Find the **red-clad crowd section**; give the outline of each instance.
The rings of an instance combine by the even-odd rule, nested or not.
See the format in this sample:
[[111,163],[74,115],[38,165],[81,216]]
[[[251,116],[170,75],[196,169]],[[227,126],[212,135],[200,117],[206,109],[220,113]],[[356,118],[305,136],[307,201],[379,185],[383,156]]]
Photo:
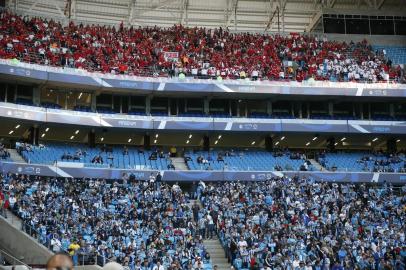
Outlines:
[[3,11],[0,15],[0,58],[15,59],[26,62],[54,66],[79,68],[94,72],[135,75],[140,76],[177,76],[182,73],[187,76],[202,78],[214,78],[221,77],[231,79],[251,78],[265,80],[295,80],[300,81],[312,78],[316,80],[347,81],[402,81],[404,74],[399,66],[394,66],[380,52],[374,52],[366,41],[359,43],[346,43],[292,33],[288,36],[245,33],[232,33],[224,29],[188,28],[178,25],[169,28],[149,27],[125,27],[121,24],[117,28],[108,26],[76,24],[72,22],[65,26],[56,21],[33,17],[23,17]]

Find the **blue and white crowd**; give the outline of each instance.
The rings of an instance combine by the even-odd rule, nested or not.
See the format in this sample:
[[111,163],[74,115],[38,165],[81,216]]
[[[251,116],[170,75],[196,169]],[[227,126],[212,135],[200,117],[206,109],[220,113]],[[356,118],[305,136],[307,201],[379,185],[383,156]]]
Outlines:
[[[210,256],[203,244],[203,239],[218,237],[234,269],[340,270],[355,269],[381,270],[388,269],[405,270],[406,256],[405,224],[406,214],[406,186],[394,187],[388,184],[373,185],[355,184],[320,183],[307,179],[285,177],[261,182],[239,182],[199,183],[191,194],[182,190],[178,184],[160,183],[153,174],[149,181],[141,182],[126,178],[114,181],[87,179],[58,179],[47,177],[31,177],[8,174],[1,177],[2,199],[8,201],[8,207],[25,221],[25,231],[34,227],[38,240],[56,252],[68,251],[77,266],[81,254],[97,259],[96,263],[103,265],[112,259],[133,270],[213,269]],[[189,197],[196,197],[202,204],[190,203]]]
[[147,182],[136,182],[126,178],[120,181],[110,182],[103,180],[77,179],[58,179],[42,177],[29,178],[24,176],[7,175],[2,178],[2,188],[9,196],[11,210],[23,219],[26,231],[31,233],[33,228],[40,242],[48,246],[55,252],[67,251],[71,255],[76,266],[80,264],[84,254],[87,260],[97,257],[97,263],[103,265],[112,259],[135,270],[164,269],[211,269],[210,255],[203,246],[201,237],[196,234],[196,225],[193,218],[192,207],[188,203],[189,199],[177,184],[171,185],[156,183],[153,177]]
[[269,181],[244,183],[232,182],[211,184],[199,190],[199,196],[207,209],[212,209],[218,213],[218,228],[220,239],[234,267],[238,269],[285,269],[289,270],[354,269],[405,269],[406,257],[405,225],[406,217],[406,186],[396,189],[389,185],[370,187],[364,184],[355,184],[317,183],[308,179],[293,179],[283,178]]

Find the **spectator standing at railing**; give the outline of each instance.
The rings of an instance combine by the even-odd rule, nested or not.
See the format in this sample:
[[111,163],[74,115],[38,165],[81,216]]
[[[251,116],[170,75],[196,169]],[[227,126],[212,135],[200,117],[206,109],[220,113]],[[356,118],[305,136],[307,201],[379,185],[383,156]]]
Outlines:
[[78,252],[80,248],[80,246],[77,242],[76,239],[73,239],[72,243],[69,245],[68,250],[69,254],[72,258],[75,267],[79,265],[78,256]]

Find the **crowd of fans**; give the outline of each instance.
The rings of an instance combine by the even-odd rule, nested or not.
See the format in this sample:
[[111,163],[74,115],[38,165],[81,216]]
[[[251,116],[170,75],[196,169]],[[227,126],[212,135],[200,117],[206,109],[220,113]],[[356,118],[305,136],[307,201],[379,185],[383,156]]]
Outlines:
[[338,269],[405,269],[406,257],[405,226],[406,210],[406,185],[399,191],[386,184],[379,187],[369,187],[363,184],[345,184],[317,183],[307,179],[294,178],[294,179],[283,178],[271,181],[246,183],[232,182],[210,184],[200,190],[199,195],[206,208],[216,210],[218,218],[217,224],[220,238],[234,267],[238,269],[286,269],[291,270]]
[[10,156],[10,154],[5,147],[5,145],[1,143],[0,144],[0,158],[4,160],[4,159],[8,159]]
[[197,228],[193,218],[191,207],[188,203],[188,197],[177,184],[171,186],[159,181],[160,177],[153,176],[148,182],[136,182],[126,176],[119,182],[108,182],[104,180],[76,179],[59,179],[40,177],[31,178],[9,174],[2,177],[2,191],[9,195],[10,209],[24,220],[24,229],[28,232],[35,233],[40,242],[48,246],[55,252],[65,251],[70,253],[76,266],[80,257],[87,261],[97,258],[97,263],[103,265],[111,259],[133,269],[152,269],[157,266],[159,270],[166,269],[202,269],[210,264],[210,255],[203,246],[201,238],[196,234]]
[[155,75],[174,76],[183,75],[204,78],[216,78],[220,77],[234,79],[267,79],[271,80],[288,79],[301,81],[311,78],[318,80],[349,81],[368,81],[372,82],[393,80],[402,81],[405,75],[401,66],[394,66],[380,53],[374,52],[366,41],[358,43],[346,43],[292,33],[288,36],[245,33],[232,33],[225,29],[188,28],[178,25],[169,28],[149,27],[126,27],[122,24],[116,28],[108,26],[75,24],[71,21],[66,27],[57,21],[27,16],[23,17],[4,11],[0,13],[0,58],[15,59],[27,62],[55,66],[86,69],[90,71],[106,73],[150,76]]
[[[111,181],[95,179],[58,179],[50,177],[30,176],[8,174],[1,177],[0,186],[0,206],[5,205],[23,219],[24,229],[56,252],[66,251],[77,266],[80,254],[95,259],[98,264],[103,265],[112,260],[136,270],[199,269],[210,269],[211,259],[203,244],[204,239],[218,236],[234,269],[340,270],[363,269],[389,269],[404,270],[406,266],[406,186],[396,187],[386,184],[370,186],[365,184],[316,182],[311,179],[296,177],[292,178],[282,177],[260,182],[222,182],[193,185],[191,194],[182,190],[178,184],[169,185],[161,182],[161,176],[152,174],[149,181],[141,182],[124,175],[121,180]],[[202,204],[189,202],[189,197],[196,197]]]

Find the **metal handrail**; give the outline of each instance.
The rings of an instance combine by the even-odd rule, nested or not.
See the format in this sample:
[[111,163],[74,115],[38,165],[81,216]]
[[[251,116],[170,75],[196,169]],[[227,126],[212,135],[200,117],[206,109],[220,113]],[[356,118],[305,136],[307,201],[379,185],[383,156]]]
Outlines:
[[[17,262],[19,265],[23,265],[25,266],[29,269],[32,269],[32,267],[30,267],[30,266],[19,259],[18,259],[14,256],[7,252],[3,249],[0,249],[0,254],[5,254],[1,256],[11,259],[13,261],[12,265],[17,265],[13,262]],[[5,255],[7,256],[4,256]]]
[[[40,232],[34,227],[27,222],[22,220],[22,223],[23,231],[27,233],[32,237],[32,231],[34,231],[38,237],[40,234]],[[91,258],[92,254],[86,253],[78,253],[79,255],[83,255],[82,258],[82,260],[78,260],[80,266],[81,265],[85,265],[85,256]],[[47,238],[45,244],[40,242],[37,236],[36,239],[41,245],[42,245],[49,249],[50,249],[50,242]],[[69,254],[69,251],[63,248],[62,245],[57,245],[62,252],[68,254]],[[99,255],[97,251],[95,251],[94,265],[97,265],[98,260],[97,258]],[[108,264],[110,262],[114,262],[116,261],[109,259],[111,258],[105,258],[105,260]],[[27,225],[31,231],[31,232],[27,232],[27,231],[23,229],[26,228]],[[129,270],[131,268],[124,266],[123,266],[125,270]],[[48,241],[49,245],[45,245]]]

